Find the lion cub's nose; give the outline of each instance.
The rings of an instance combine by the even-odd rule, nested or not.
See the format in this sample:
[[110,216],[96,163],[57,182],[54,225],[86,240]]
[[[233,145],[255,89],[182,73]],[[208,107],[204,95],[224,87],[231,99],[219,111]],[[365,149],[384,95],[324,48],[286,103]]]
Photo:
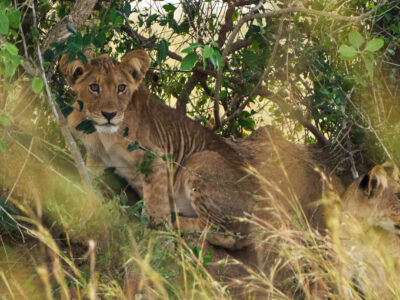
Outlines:
[[117,112],[109,112],[101,111],[102,115],[109,121],[117,115]]

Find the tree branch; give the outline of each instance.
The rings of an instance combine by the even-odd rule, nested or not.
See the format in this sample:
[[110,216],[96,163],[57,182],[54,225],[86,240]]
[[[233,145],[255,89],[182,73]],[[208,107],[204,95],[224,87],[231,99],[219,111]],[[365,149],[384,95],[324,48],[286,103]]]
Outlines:
[[221,27],[220,32],[219,30],[218,45],[221,48],[225,42],[227,33],[232,30],[233,26],[233,22],[232,17],[235,11],[235,8],[236,6],[234,2],[228,2],[228,6],[227,10],[225,14],[225,22]]
[[216,78],[215,90],[214,95],[214,115],[216,118],[216,127],[220,129],[219,112],[219,95],[221,88],[222,77],[228,54],[232,51],[233,42],[243,25],[248,21],[253,19],[264,18],[273,16],[278,15],[285,15],[293,13],[303,13],[311,15],[320,16],[342,21],[353,22],[351,23],[359,22],[369,17],[375,13],[379,8],[387,2],[387,0],[383,0],[380,4],[375,6],[372,10],[358,16],[344,16],[333,13],[304,8],[305,7],[290,7],[278,10],[261,13],[253,14],[255,13],[250,13],[241,18],[234,28],[231,33],[224,49],[222,53],[222,63],[218,71]]
[[51,43],[56,42],[61,42],[67,39],[67,37],[71,34],[66,27],[68,23],[73,24],[75,28],[79,29],[86,22],[93,10],[98,0],[79,0],[75,2],[75,3],[69,15],[66,16],[55,25],[49,32],[46,39],[44,40],[42,48],[45,50],[49,48]]
[[252,44],[252,40],[250,39],[246,39],[248,40],[240,40],[233,43],[231,47],[231,51],[229,52],[234,52],[240,50],[240,49],[251,45]]
[[[182,90],[177,100],[177,104],[176,108],[180,113],[185,114],[186,114],[186,105],[189,101],[189,97],[196,85],[198,83],[205,80],[206,77],[207,79],[207,75],[199,72],[196,72],[196,68],[195,66],[193,74],[189,78]],[[199,67],[200,69],[200,66],[196,66]]]
[[240,0],[235,2],[236,6],[243,6],[257,4],[261,1],[259,0]]

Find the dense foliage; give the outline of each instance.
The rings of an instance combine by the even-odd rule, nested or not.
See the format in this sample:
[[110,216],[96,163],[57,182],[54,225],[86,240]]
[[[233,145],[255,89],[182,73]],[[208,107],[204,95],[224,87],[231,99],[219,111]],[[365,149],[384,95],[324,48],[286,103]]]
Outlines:
[[[147,77],[147,83],[154,96],[171,105],[176,105],[177,109],[226,136],[242,136],[252,131],[260,121],[271,122],[285,131],[290,138],[302,139],[309,143],[318,140],[335,149],[342,149],[339,158],[345,161],[351,156],[375,163],[390,158],[398,160],[396,139],[391,138],[396,131],[397,115],[396,99],[398,70],[396,62],[398,55],[399,16],[396,1],[391,1],[379,7],[373,16],[354,23],[330,17],[315,16],[311,13],[254,18],[250,15],[266,13],[272,9],[273,3],[260,4],[256,1],[185,1],[178,3],[113,1],[109,3],[95,3],[88,19],[79,21],[79,28],[71,22],[64,22],[63,29],[53,25],[61,19],[66,20],[74,7],[74,1],[42,1],[35,3],[36,13],[24,1],[19,4],[3,0],[1,4],[1,69],[5,90],[18,78],[25,76],[32,79],[32,91],[43,94],[43,82],[38,74],[37,43],[42,47],[44,63],[53,93],[66,115],[73,97],[64,89],[64,82],[55,66],[58,57],[64,53],[87,62],[87,57],[107,53],[117,58],[134,49],[147,49],[152,55],[152,67]],[[305,8],[328,11],[337,11],[342,15],[359,15],[375,8],[374,1],[353,1],[349,3],[330,1],[303,2]],[[1,120],[3,127],[10,124],[9,110],[2,108]],[[51,38],[55,28],[69,38]],[[236,38],[229,42],[229,35],[241,25]],[[42,128],[48,134],[56,128]],[[238,23],[243,17],[249,17],[247,22]],[[49,107],[43,102],[37,108]],[[7,147],[1,140],[1,150]],[[275,9],[283,8],[287,4],[282,4]],[[2,107],[7,104],[3,97]]]
[[[65,122],[61,115],[56,119],[57,110],[68,117],[74,98],[58,68],[58,59],[65,53],[86,63],[91,58],[105,53],[117,59],[136,49],[146,49],[151,57],[151,67],[145,80],[153,96],[225,137],[245,137],[262,124],[272,124],[282,130],[288,139],[301,143],[318,143],[325,148],[332,170],[350,177],[388,159],[400,164],[400,107],[398,103],[400,70],[400,4],[397,0],[381,1],[360,0],[344,1],[322,0],[286,1],[222,0],[136,1],[0,0],[0,160],[3,164],[0,185],[0,222],[2,232],[15,232],[21,228],[13,225],[11,215],[23,211],[25,215],[38,215],[10,204],[11,198],[26,198],[25,190],[18,194],[18,186],[22,185],[36,197],[31,186],[40,185],[48,175],[38,178],[36,164],[46,166],[47,172],[61,178],[72,191],[57,192],[63,183],[56,182],[37,189],[57,204],[47,209],[44,222],[51,227],[71,228],[85,237],[110,229],[109,249],[114,249],[110,240],[127,239],[129,234],[125,228],[129,218],[140,216],[138,206],[128,207],[125,193],[113,190],[127,184],[107,178],[110,172],[98,177],[91,171],[96,189],[100,189],[112,201],[94,213],[95,223],[89,226],[81,215],[87,205],[60,219],[59,215],[67,208],[65,199],[74,198],[73,203],[78,206],[82,190],[76,190],[76,161],[62,127]],[[35,163],[25,171],[26,154],[33,151]],[[101,256],[105,270],[118,253],[113,257]],[[86,225],[79,229],[75,217]],[[105,226],[101,219],[114,220]],[[165,259],[158,268],[164,268]]]

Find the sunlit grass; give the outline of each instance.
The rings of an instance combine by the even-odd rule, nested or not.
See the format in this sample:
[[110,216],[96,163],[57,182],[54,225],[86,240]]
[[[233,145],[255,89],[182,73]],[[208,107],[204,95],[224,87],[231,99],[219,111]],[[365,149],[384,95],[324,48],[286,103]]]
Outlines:
[[[22,198],[12,196],[8,201],[25,216],[14,216],[20,227],[14,229],[15,236],[24,235],[26,242],[4,241],[2,248],[1,283],[0,292],[7,299],[88,299],[95,299],[95,295],[109,299],[232,299],[256,297],[274,299],[309,299],[331,297],[339,299],[361,298],[372,299],[387,297],[391,299],[399,297],[398,278],[396,270],[397,261],[392,252],[398,248],[397,237],[376,228],[365,228],[356,220],[343,220],[338,210],[333,209],[339,202],[337,195],[328,192],[325,201],[332,204],[331,212],[328,216],[330,235],[321,234],[309,227],[300,226],[291,213],[283,213],[282,205],[266,207],[275,217],[270,220],[254,217],[252,221],[260,234],[255,245],[258,252],[258,266],[242,266],[245,271],[242,276],[219,282],[209,274],[203,263],[204,251],[198,259],[192,250],[193,244],[173,231],[154,231],[125,215],[118,207],[118,199],[105,199],[98,195],[90,197],[78,189],[72,188],[70,184],[80,186],[77,182],[69,183],[55,176],[42,175],[40,180],[47,188],[41,189],[31,185],[33,190]],[[341,226],[346,226],[347,230],[354,233],[354,241],[343,240],[340,232]],[[233,259],[226,266],[226,261],[213,261],[219,268],[229,268],[229,264],[243,264]],[[64,245],[57,241],[56,231],[65,233]],[[25,167],[27,171],[34,167],[27,163]],[[30,255],[18,255],[22,249]],[[52,225],[50,230],[43,225],[43,219],[47,225]],[[197,244],[206,247],[200,239]],[[21,183],[26,184],[25,179],[21,176]],[[21,192],[16,188],[16,196]]]
[[[95,179],[96,193],[88,194],[80,183],[71,156],[57,143],[48,141],[34,130],[22,130],[19,121],[34,128],[37,120],[14,118],[14,127],[0,130],[3,139],[7,145],[6,153],[0,155],[1,174],[0,183],[2,197],[0,216],[0,296],[6,299],[122,299],[254,299],[321,299],[329,297],[336,299],[400,299],[397,253],[399,249],[398,237],[381,229],[368,227],[351,217],[347,218],[340,208],[341,199],[327,183],[321,201],[325,207],[329,232],[317,232],[305,218],[298,199],[287,195],[282,189],[291,186],[289,181],[284,187],[274,185],[265,178],[259,177],[267,189],[285,199],[262,206],[263,213],[250,219],[255,228],[253,257],[231,252],[231,258],[226,258],[226,251],[209,245],[201,237],[168,229],[153,230],[136,218],[137,212],[121,206],[121,197],[104,186],[99,177]],[[212,264],[208,261],[211,252]]]

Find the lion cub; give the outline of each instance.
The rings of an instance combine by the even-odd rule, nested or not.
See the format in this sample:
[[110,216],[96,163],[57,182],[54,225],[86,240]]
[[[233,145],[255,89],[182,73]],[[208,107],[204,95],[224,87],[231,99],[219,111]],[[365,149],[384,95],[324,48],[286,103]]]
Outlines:
[[60,68],[68,83],[78,96],[73,111],[68,117],[68,124],[75,136],[81,140],[89,152],[100,160],[107,166],[116,168],[116,173],[125,178],[144,200],[146,214],[156,222],[171,222],[171,213],[180,215],[180,225],[190,224],[200,229],[208,228],[215,233],[208,236],[208,240],[216,245],[228,248],[239,248],[248,243],[245,238],[250,231],[249,224],[237,220],[251,214],[256,196],[260,189],[258,181],[244,170],[247,163],[236,151],[221,138],[199,124],[150,96],[143,83],[143,79],[151,63],[146,51],[137,50],[127,54],[120,62],[106,56],[93,59],[86,65],[80,60],[68,61],[68,55],[64,55],[60,61]]

